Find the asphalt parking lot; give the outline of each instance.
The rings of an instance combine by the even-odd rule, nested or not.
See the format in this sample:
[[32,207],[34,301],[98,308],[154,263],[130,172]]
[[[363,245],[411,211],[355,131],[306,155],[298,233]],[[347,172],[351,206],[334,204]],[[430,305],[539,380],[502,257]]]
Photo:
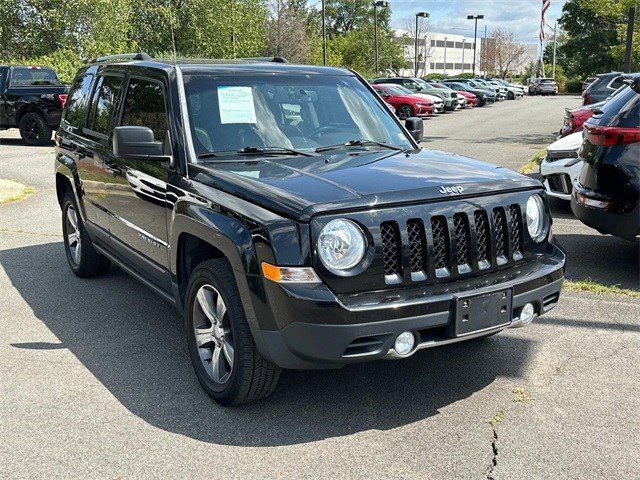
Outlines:
[[[75,278],[67,267],[62,244],[53,176],[53,146],[23,147],[15,131],[0,132],[0,178],[19,180],[35,188],[35,195],[0,207],[0,478],[128,478],[132,477],[299,478],[429,478],[498,479],[531,478],[568,479],[600,478],[637,479],[640,475],[640,406],[638,366],[640,362],[640,299],[629,296],[566,291],[555,309],[526,328],[507,331],[491,338],[419,352],[408,360],[361,364],[336,371],[284,372],[276,392],[262,402],[237,409],[223,409],[211,401],[198,386],[189,361],[179,319],[169,305],[115,267],[107,277],[88,281]],[[450,151],[516,169],[555,138],[565,106],[578,105],[578,97],[533,97],[466,112],[455,112],[426,121],[424,147]],[[600,235],[574,219],[567,205],[554,201],[554,232],[568,254],[567,278],[640,291],[639,244]]]

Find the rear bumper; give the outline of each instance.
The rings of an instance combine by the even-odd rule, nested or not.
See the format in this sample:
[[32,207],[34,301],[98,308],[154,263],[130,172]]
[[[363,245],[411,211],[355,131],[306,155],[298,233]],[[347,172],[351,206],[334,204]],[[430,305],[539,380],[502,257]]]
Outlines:
[[577,201],[576,193],[578,192],[590,198],[598,198],[593,196],[589,190],[582,188],[579,184],[574,184],[573,194],[571,198],[571,207],[574,215],[586,225],[591,227],[605,234],[610,234],[614,236],[633,241],[640,232],[640,210],[637,205],[635,210],[627,214],[608,212],[602,209],[592,207],[582,204]]
[[[281,329],[255,331],[257,344],[264,356],[283,368],[300,369],[317,369],[338,368],[347,364],[383,358],[396,358],[393,346],[395,339],[400,332],[411,331],[416,336],[417,344],[413,351],[457,342],[521,325],[518,320],[519,312],[526,303],[533,303],[537,315],[543,315],[556,305],[563,282],[565,259],[563,252],[554,245],[549,245],[549,253],[528,264],[474,278],[472,288],[469,279],[449,284],[403,290],[390,297],[388,293],[372,292],[355,295],[335,295],[324,286],[286,286],[270,283],[267,287],[267,296],[277,322],[283,325]],[[452,326],[455,321],[455,295],[473,295],[501,290],[512,289],[513,295],[511,323],[460,337],[451,336]]]

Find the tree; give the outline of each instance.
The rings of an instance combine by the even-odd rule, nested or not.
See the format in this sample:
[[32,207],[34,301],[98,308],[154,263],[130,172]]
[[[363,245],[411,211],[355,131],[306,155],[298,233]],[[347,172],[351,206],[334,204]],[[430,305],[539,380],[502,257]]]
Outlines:
[[[374,9],[373,2],[368,0],[327,0],[325,4],[325,14],[327,22],[327,30],[330,36],[346,33],[363,26],[373,24],[374,18]],[[377,17],[378,25],[385,28],[389,26],[390,16],[390,8],[377,8]]]
[[[620,69],[623,61],[626,36],[626,25],[629,9],[638,0],[568,0],[563,7],[563,13],[559,20],[559,24],[566,34],[566,39],[558,47],[558,63],[562,66],[569,77],[579,77],[583,78],[598,73]],[[640,16],[636,16],[636,21],[634,27],[634,41],[631,70],[636,72],[640,67]]]
[[[432,55],[434,49],[431,45],[431,27],[428,19],[419,18],[417,34],[418,42],[418,69],[417,76],[422,77],[426,75],[427,68],[427,64]],[[415,62],[416,19],[415,15],[407,18],[402,22],[402,29],[406,32],[403,36],[403,43],[406,49],[410,49],[414,64]]]
[[269,10],[266,28],[267,45],[266,54],[283,57],[294,63],[308,63],[311,59],[311,47],[307,33],[307,13],[301,4],[292,0],[269,0]]
[[515,34],[498,28],[492,31],[486,42],[484,42],[482,48],[481,69],[487,72],[494,72],[502,78],[506,78],[512,70],[522,62],[526,53],[526,45],[515,42]]

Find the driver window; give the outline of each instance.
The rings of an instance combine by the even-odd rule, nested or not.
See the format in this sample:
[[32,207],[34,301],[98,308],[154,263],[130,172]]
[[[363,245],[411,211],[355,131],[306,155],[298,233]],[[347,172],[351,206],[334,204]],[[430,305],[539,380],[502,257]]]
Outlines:
[[164,142],[168,128],[168,119],[166,111],[163,89],[159,83],[140,79],[132,78],[129,83],[126,96],[121,126],[142,126],[150,128],[154,134],[155,140]]

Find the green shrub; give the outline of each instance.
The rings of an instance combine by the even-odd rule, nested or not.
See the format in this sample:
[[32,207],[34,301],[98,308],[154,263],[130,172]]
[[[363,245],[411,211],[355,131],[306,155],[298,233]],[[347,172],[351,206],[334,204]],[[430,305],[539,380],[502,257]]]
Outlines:
[[579,78],[573,78],[569,80],[568,80],[566,84],[566,89],[567,93],[575,93],[579,94],[582,93],[582,88],[583,80]]

